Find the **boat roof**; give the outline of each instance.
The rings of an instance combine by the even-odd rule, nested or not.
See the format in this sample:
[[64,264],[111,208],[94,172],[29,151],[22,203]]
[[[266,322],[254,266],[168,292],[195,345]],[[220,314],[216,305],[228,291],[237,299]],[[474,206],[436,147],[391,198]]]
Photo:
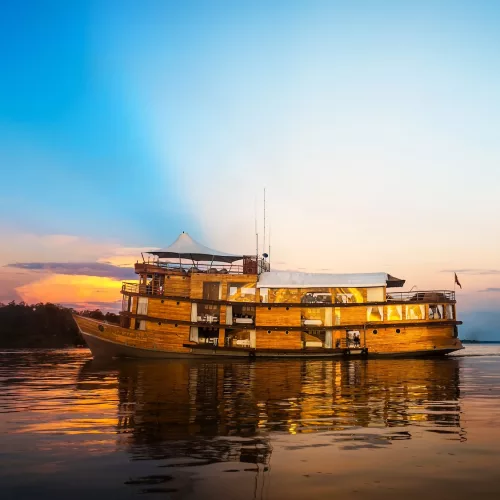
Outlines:
[[375,273],[341,274],[330,274],[310,273],[283,271],[270,271],[261,274],[257,285],[258,288],[311,288],[334,287],[358,287],[362,288],[369,287],[402,287],[406,281],[394,277],[386,273],[381,272]]
[[231,263],[243,259],[243,256],[218,251],[205,246],[197,242],[188,233],[184,232],[179,235],[179,236],[171,245],[165,248],[148,252],[161,258],[169,258],[190,259],[194,261],[210,261]]

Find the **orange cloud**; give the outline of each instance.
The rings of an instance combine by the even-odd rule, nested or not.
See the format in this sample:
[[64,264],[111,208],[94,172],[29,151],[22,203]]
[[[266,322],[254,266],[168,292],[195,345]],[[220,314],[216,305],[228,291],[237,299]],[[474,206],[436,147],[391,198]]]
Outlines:
[[84,276],[78,275],[65,275],[55,274],[43,277],[41,280],[18,287],[16,290],[25,302],[30,303],[44,302],[63,303],[115,302],[120,298],[121,282],[107,277]]

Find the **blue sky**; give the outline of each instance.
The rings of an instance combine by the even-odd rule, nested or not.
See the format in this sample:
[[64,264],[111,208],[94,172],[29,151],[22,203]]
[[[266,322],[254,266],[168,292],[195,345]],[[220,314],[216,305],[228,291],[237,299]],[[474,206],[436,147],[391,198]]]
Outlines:
[[[257,203],[261,231],[262,189],[265,185],[276,266],[345,272],[386,270],[422,287],[451,287],[450,270],[463,270],[467,277],[463,303],[471,310],[498,308],[500,297],[500,246],[499,215],[500,147],[500,3],[492,1],[156,1],[76,1],[4,1],[0,25],[0,167],[4,187],[0,199],[0,229],[13,241],[1,262],[9,263],[17,253],[30,263],[51,260],[47,241],[65,241],[50,235],[70,235],[89,248],[89,260],[98,242],[124,249],[168,245],[183,229],[210,246],[236,252],[253,251],[255,207]],[[30,256],[19,245],[35,240]],[[67,260],[74,260],[75,246],[68,246]]]

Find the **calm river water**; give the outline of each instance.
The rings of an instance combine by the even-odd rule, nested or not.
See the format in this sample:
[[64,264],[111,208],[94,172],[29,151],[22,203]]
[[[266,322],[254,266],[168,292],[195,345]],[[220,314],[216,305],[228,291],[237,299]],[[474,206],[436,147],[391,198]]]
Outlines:
[[0,351],[0,498],[5,499],[103,499],[145,496],[168,499],[393,499],[500,498],[500,345],[474,345],[454,357],[432,360],[304,361],[134,361],[105,363],[93,361],[88,350],[32,351]]

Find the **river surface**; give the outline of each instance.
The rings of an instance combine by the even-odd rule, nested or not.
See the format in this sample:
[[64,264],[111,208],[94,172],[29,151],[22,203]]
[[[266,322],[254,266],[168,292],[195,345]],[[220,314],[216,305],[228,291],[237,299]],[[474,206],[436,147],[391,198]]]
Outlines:
[[444,359],[417,360],[284,361],[128,361],[104,363],[92,360],[87,349],[59,350],[0,351],[0,499],[101,499],[146,497],[168,499],[385,499],[496,499],[500,499],[500,345],[468,345],[466,350]]

